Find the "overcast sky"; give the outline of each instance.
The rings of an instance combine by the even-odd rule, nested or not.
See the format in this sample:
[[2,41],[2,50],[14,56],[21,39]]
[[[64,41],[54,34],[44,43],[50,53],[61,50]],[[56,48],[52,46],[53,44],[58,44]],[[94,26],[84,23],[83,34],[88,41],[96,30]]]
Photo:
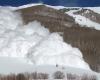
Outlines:
[[94,6],[92,7],[96,6],[100,6],[100,0],[0,0],[0,5],[3,6],[18,6],[27,4],[32,3],[42,2],[46,4],[52,5],[56,5],[69,6],[79,6],[83,7],[86,6],[84,7],[89,6]]

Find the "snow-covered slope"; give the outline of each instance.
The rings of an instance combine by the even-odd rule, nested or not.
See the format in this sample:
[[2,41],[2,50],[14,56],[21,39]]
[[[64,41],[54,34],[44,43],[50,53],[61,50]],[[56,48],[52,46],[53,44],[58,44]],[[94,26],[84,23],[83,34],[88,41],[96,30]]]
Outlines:
[[[24,25],[23,24],[20,14],[16,12],[11,12],[13,11],[5,8],[0,8],[0,42],[0,58],[3,57],[17,57],[21,59],[22,58],[27,58],[28,60],[28,61],[26,60],[25,62],[29,63],[31,60],[33,64],[38,65],[54,65],[58,64],[59,65],[71,67],[84,69],[89,70],[90,70],[89,66],[88,65],[84,60],[82,54],[79,49],[75,48],[74,48],[70,45],[64,42],[61,36],[57,33],[50,33],[48,29],[44,28],[39,22],[35,21],[28,23],[30,24]],[[2,65],[2,66],[6,64],[5,61],[6,60],[2,60],[5,62]],[[16,59],[15,62],[16,64]],[[17,66],[16,69],[17,71]],[[10,63],[9,64],[10,66]]]
[[100,24],[92,21],[89,19],[85,17],[80,15],[75,14],[73,13],[79,11],[77,10],[72,10],[68,12],[66,12],[66,13],[71,16],[75,19],[76,23],[80,24],[82,26],[93,28],[97,30],[100,30]]

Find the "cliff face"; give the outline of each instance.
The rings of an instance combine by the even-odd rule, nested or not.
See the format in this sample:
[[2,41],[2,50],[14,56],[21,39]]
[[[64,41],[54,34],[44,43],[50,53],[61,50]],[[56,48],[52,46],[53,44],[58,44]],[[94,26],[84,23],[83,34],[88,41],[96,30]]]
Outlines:
[[100,72],[100,49],[99,51],[100,45],[100,31],[93,29],[85,27],[81,27],[80,25],[76,24],[74,19],[70,16],[58,10],[52,9],[54,8],[47,7],[44,5],[37,5],[39,6],[35,6],[22,9],[16,11],[22,12],[21,13],[22,17],[24,21],[24,24],[26,24],[30,22],[31,21],[37,20],[38,21],[52,32],[57,32],[61,33],[61,34],[63,37],[65,42],[70,43],[72,46],[77,47],[82,51],[85,61],[87,62],[94,71],[96,71]]

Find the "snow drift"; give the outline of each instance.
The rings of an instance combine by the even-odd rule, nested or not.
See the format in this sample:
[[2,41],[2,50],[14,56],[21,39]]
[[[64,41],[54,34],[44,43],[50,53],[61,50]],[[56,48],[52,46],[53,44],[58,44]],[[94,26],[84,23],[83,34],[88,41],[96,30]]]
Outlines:
[[57,33],[50,33],[48,29],[47,29],[38,22],[36,21],[30,22],[29,24],[25,25],[23,23],[22,19],[20,15],[20,13],[14,12],[8,8],[0,7],[0,56],[3,57],[12,57],[25,58],[32,62],[32,64],[41,65],[56,65],[56,64],[64,66],[79,68],[90,70],[89,66],[88,65],[84,60],[82,54],[79,49],[75,48],[74,48],[70,45],[64,42],[62,37]]

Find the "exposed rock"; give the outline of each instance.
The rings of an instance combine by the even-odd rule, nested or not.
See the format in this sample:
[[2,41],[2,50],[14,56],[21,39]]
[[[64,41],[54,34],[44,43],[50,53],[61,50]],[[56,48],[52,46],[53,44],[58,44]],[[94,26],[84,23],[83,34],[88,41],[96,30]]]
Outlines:
[[75,14],[81,15],[95,22],[100,23],[100,14],[97,13],[89,9],[82,9],[74,13]]

